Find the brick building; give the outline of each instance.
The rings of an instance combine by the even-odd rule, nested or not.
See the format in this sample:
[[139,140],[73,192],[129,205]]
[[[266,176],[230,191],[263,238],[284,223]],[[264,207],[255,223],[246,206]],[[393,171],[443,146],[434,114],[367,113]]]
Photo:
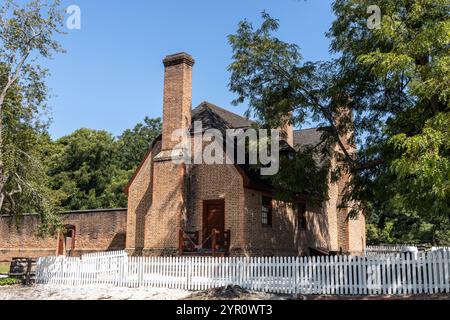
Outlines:
[[[360,254],[365,246],[365,217],[361,214],[356,218],[348,219],[348,212],[338,208],[348,176],[335,183],[329,182],[329,195],[321,204],[313,204],[305,195],[289,203],[275,200],[271,187],[263,183],[243,166],[231,164],[178,164],[173,161],[173,154],[183,154],[183,150],[177,150],[178,142],[171,139],[173,131],[181,129],[193,133],[192,123],[200,120],[204,130],[249,129],[256,123],[205,101],[192,111],[192,76],[194,61],[191,56],[183,53],[169,56],[165,59],[163,115],[163,130],[161,135],[152,143],[146,156],[127,187],[128,209],[115,209],[71,212],[63,213],[61,217],[67,231],[54,237],[41,238],[37,234],[39,221],[37,215],[24,215],[18,225],[12,217],[0,216],[0,261],[8,261],[14,257],[34,257],[61,254],[79,255],[92,252],[126,249],[130,254],[141,255],[203,254],[256,255],[306,255],[326,251]],[[292,127],[287,126],[281,130],[285,133],[281,148],[293,150],[321,144],[323,134],[317,129],[294,131]],[[335,159],[318,159],[318,161],[330,161],[330,171],[337,164]]]
[[[192,76],[194,60],[189,54],[181,53],[165,57],[163,117],[163,134],[153,142],[145,158],[127,187],[128,204],[126,248],[128,252],[136,255],[187,254],[210,254],[214,251],[232,255],[307,255],[315,251],[327,251],[360,254],[365,246],[365,219],[363,214],[348,220],[348,211],[337,209],[348,176],[335,183],[329,182],[329,198],[319,205],[314,205],[307,197],[287,203],[275,200],[270,186],[262,185],[241,166],[229,164],[178,164],[172,161],[174,153],[183,156],[184,150],[177,150],[177,142],[172,139],[173,132],[180,129],[193,133],[192,123],[201,121],[204,129],[250,129],[254,122],[205,101],[192,111]],[[292,127],[286,126],[284,143],[295,149],[318,144],[322,141],[322,132],[316,129],[294,131]],[[336,159],[330,159],[330,171],[336,163]]]

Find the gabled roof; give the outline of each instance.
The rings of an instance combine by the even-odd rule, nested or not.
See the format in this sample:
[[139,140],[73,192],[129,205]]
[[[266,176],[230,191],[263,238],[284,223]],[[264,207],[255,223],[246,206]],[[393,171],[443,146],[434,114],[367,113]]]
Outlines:
[[302,130],[294,131],[294,146],[295,150],[299,151],[303,151],[310,152],[317,165],[320,167],[326,166],[329,162],[331,156],[322,154],[321,150],[322,149],[318,147],[326,141],[323,135],[327,128],[313,128]]
[[294,131],[294,146],[297,150],[302,148],[309,147],[314,147],[321,143],[323,139],[322,140],[322,135],[323,133],[321,129],[317,128],[310,128],[312,129],[307,129]]
[[226,124],[229,129],[242,129],[249,128],[256,123],[244,117],[229,111],[213,104],[205,101],[203,102],[196,108],[192,111],[192,121],[201,120],[203,115],[208,111],[213,113],[221,119]]
[[[203,130],[210,129],[212,128],[221,130],[230,129],[248,129],[257,123],[247,118],[229,111],[216,105],[205,101],[203,102],[192,111],[192,124],[195,121],[201,121],[203,125]],[[308,129],[294,131],[294,144],[296,149],[308,146],[315,146],[322,142],[322,131],[318,128],[314,128]],[[281,145],[282,149],[285,145]]]
[[[247,118],[234,113],[208,102],[202,102],[199,106],[192,110],[192,124],[196,121],[201,121],[202,123],[203,130],[212,129],[217,129],[221,131],[228,129],[248,129],[257,123]],[[304,147],[311,146],[316,146],[322,142],[322,131],[319,129],[308,129],[302,130],[294,131],[294,139],[295,149],[299,150]],[[152,143],[146,156],[125,189],[125,193],[128,193],[128,189],[143,165],[150,154],[157,141],[161,140],[162,136],[160,134]],[[260,181],[259,176],[252,171],[249,166],[236,166],[251,178],[249,180]],[[292,149],[283,139],[280,143],[280,151],[287,151]],[[191,127],[191,133],[193,133],[193,127]]]
[[192,115],[192,121],[190,131],[192,135],[194,132],[194,122],[202,122],[202,128],[203,132],[209,129],[217,129],[224,133],[226,129],[231,129],[235,128],[212,108],[205,104],[204,104],[193,110]]

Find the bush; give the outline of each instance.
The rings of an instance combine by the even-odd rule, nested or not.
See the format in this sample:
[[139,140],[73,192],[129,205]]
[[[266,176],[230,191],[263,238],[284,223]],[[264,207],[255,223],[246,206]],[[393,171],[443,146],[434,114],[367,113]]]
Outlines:
[[14,285],[21,284],[21,280],[14,278],[2,278],[4,279],[0,279],[0,287],[3,286],[10,286]]

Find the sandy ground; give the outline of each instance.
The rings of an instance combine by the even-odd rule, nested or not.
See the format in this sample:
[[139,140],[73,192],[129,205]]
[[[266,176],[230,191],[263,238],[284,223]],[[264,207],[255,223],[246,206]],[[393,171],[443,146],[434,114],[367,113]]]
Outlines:
[[186,298],[192,294],[192,292],[174,289],[154,288],[133,288],[103,287],[94,287],[90,286],[82,287],[66,287],[46,285],[37,285],[28,287],[19,286],[0,287],[0,300],[177,300]]
[[262,293],[252,292],[231,287],[214,289],[203,292],[194,292],[175,289],[155,288],[122,288],[107,286],[94,286],[76,287],[45,285],[24,286],[16,285],[18,286],[0,287],[0,301],[3,300],[235,300],[284,300],[292,297]]
[[222,289],[215,289],[221,291],[218,296],[215,291],[216,290],[197,293],[193,292],[175,289],[155,288],[122,288],[106,286],[94,286],[76,287],[45,285],[24,286],[16,285],[18,286],[0,287],[0,301],[3,300],[200,300],[219,299],[230,300],[234,299],[259,300],[275,300],[286,299],[286,297],[262,293],[250,292],[240,292],[235,296],[230,294]]
[[253,292],[231,287],[214,289],[203,292],[193,292],[175,289],[155,288],[121,288],[108,286],[92,287],[94,286],[78,287],[57,286],[49,285],[37,285],[28,287],[17,285],[18,286],[0,287],[0,301],[3,300],[450,300],[450,294],[421,295],[391,296],[296,296],[277,295]]

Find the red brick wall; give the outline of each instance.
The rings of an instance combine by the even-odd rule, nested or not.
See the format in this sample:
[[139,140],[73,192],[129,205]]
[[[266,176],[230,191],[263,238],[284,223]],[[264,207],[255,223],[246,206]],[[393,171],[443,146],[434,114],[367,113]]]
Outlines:
[[126,245],[127,251],[131,254],[141,254],[144,248],[145,240],[146,224],[151,222],[150,211],[152,206],[153,200],[153,157],[158,154],[161,148],[161,141],[158,141],[150,152],[137,173],[128,190],[128,205],[127,226],[127,236]]
[[297,212],[293,205],[278,201],[273,201],[273,206],[272,227],[267,227],[262,225],[262,198],[265,194],[257,190],[246,189],[245,192],[245,244],[242,254],[247,255],[261,255],[268,256],[309,255],[309,248],[324,247],[328,247],[329,241],[327,220],[327,216],[322,208],[307,203],[306,209],[307,229],[303,230],[299,228],[299,221]]
[[182,141],[173,141],[173,132],[188,129],[191,124],[192,92],[192,68],[194,64],[192,57],[184,53],[180,53],[165,57],[163,62],[165,67],[164,78],[163,116],[162,141],[154,145],[152,150],[129,187],[128,198],[129,215],[127,225],[128,231],[127,250],[130,254],[145,255],[174,254],[178,252],[178,236],[183,218],[186,214],[186,193],[185,166],[181,164],[175,164],[171,158],[173,149]]
[[[261,207],[263,193],[256,190],[244,188],[243,178],[233,165],[190,165],[185,168],[188,179],[187,196],[183,198],[183,191],[186,187],[181,179],[180,167],[169,162],[152,162],[152,154],[160,154],[161,144],[159,141],[150,156],[145,162],[130,187],[129,198],[128,233],[127,248],[129,253],[151,255],[176,254],[178,235],[178,230],[182,228],[188,231],[199,231],[202,243],[203,215],[203,201],[225,199],[225,229],[231,231],[231,250],[233,255],[307,255],[310,248],[324,247],[337,252],[341,246],[346,245],[345,251],[360,252],[365,236],[362,227],[363,221],[354,222],[349,229],[345,214],[337,213],[336,207],[339,201],[339,183],[330,189],[330,200],[319,206],[308,203],[306,216],[308,229],[303,231],[298,228],[298,215],[289,204],[275,203],[272,228],[263,228],[261,221]],[[352,249],[347,238],[341,239],[343,222],[345,225],[345,235],[352,231]],[[187,213],[183,216],[183,204],[187,205]]]
[[[76,236],[75,255],[80,255],[84,253],[97,252],[112,250],[125,250],[126,224],[127,209],[113,209],[113,210],[74,212],[64,213],[60,216],[64,224],[76,226]],[[55,255],[57,247],[57,236],[41,238],[37,235],[38,230],[39,220],[37,215],[24,215],[18,225],[13,218],[5,216],[0,216],[0,261],[8,261],[15,257],[34,257]]]
[[194,60],[189,55],[183,54],[176,54],[176,55],[165,57],[164,62],[165,67],[164,78],[163,116],[162,143],[163,143],[162,150],[171,150],[181,141],[172,141],[172,135],[175,130],[181,130],[189,128],[191,124],[192,92],[192,77]]
[[244,201],[244,193],[243,180],[241,175],[233,165],[196,165],[192,167],[190,174],[190,208],[187,220],[187,227],[188,231],[200,231],[200,241],[204,241],[202,233],[203,227],[203,209],[204,201],[215,200],[224,200],[225,204],[225,230],[231,230],[231,251],[241,251],[245,244],[245,227],[244,223],[245,218]]

